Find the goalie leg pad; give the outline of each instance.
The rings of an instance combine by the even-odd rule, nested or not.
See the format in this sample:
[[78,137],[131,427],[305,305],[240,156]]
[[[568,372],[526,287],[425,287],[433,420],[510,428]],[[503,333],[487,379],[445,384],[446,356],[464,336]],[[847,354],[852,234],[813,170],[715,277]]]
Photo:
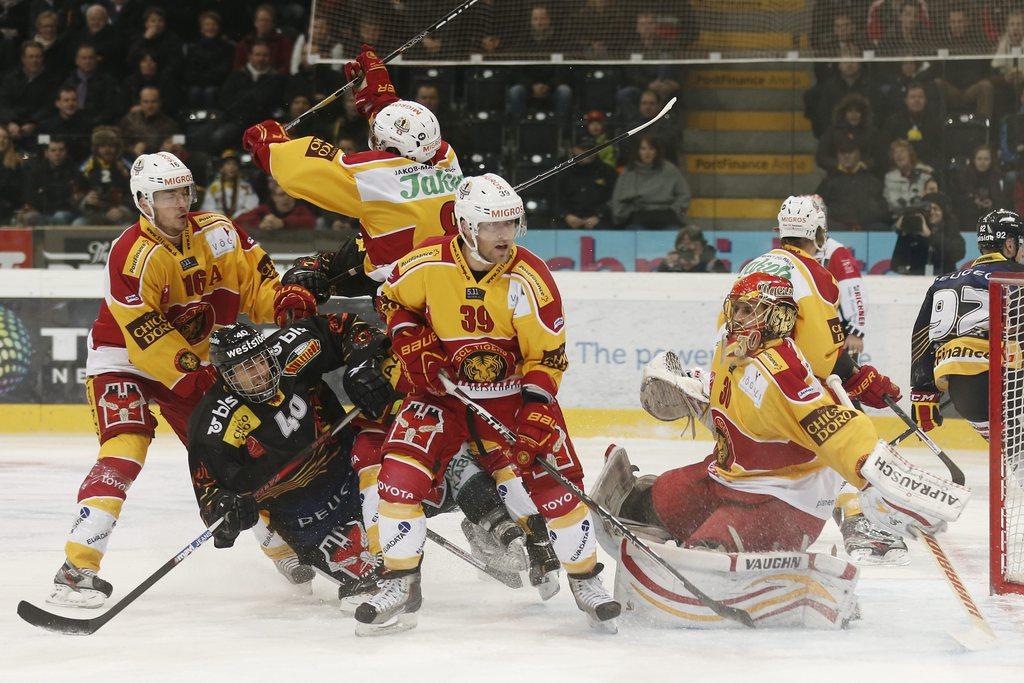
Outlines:
[[[858,571],[854,565],[834,557],[813,553],[724,553],[660,545],[654,547],[656,552],[711,597],[749,612],[759,627],[793,627],[832,630],[845,627],[857,614],[856,586]],[[615,597],[623,606],[623,617],[666,628],[739,629],[744,627],[736,622],[716,615],[688,592],[682,584],[630,544],[622,542],[615,580]]]

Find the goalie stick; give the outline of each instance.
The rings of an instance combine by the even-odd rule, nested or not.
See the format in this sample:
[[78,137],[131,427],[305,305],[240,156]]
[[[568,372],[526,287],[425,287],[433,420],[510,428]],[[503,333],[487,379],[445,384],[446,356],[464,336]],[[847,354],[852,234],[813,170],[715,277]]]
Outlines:
[[[91,635],[122,611],[213,536],[214,532],[224,520],[223,516],[216,520],[197,537],[104,613],[94,618],[74,618],[51,613],[23,600],[18,603],[17,612],[20,617],[33,626],[60,633],[75,635]],[[342,418],[330,432],[326,432],[311,443],[279,469],[275,475],[251,494],[259,501],[266,497],[269,490],[297,468],[304,464],[313,453],[360,414],[359,409],[355,409]]]
[[[538,457],[536,461],[547,474],[581,500],[595,513],[611,524],[635,546],[679,581],[700,602],[721,617],[735,621],[751,628],[757,627],[749,613],[741,609],[729,606],[712,598],[695,586],[673,566],[667,562],[619,520],[589,497],[582,489],[562,476],[555,467],[546,458]],[[517,441],[516,435],[507,427],[485,409],[470,398],[447,377],[441,373],[440,378],[448,393],[460,401],[497,432],[511,445]]]
[[[476,3],[479,0],[466,0],[454,9],[449,11],[429,26],[385,57],[382,61],[386,65],[453,20]],[[284,131],[289,132],[299,125],[305,118],[333,103],[354,86],[362,78],[361,76],[348,82],[331,94],[284,126]]]
[[[923,542],[942,571],[954,593],[969,616],[972,627],[966,632],[960,633],[949,632],[950,636],[968,650],[980,650],[991,646],[997,639],[994,632],[974,600],[948,556],[934,535],[918,528],[915,533]],[[932,451],[948,466],[953,482],[959,484],[964,484],[964,473],[950,460],[947,465],[948,456],[920,431],[916,424],[888,397],[886,403],[911,427],[906,434],[915,432],[933,446]],[[839,377],[831,374],[825,381],[843,406],[856,411]],[[903,435],[893,442],[903,439]]]

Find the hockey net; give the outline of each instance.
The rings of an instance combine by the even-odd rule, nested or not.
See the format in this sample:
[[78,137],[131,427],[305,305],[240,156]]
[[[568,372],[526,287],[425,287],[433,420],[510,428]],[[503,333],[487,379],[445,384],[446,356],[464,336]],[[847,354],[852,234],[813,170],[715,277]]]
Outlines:
[[[866,0],[850,3],[815,0],[481,0],[421,44],[401,56],[399,63],[446,64],[486,61],[491,64],[517,64],[541,61],[572,63],[673,63],[787,61],[833,61],[840,57],[877,60],[993,58],[995,54],[1020,57],[1024,39],[1024,17],[1013,4],[998,0],[973,0],[969,2],[935,2],[931,0]],[[354,57],[363,42],[373,44],[381,55],[387,54],[461,4],[459,0],[314,0],[311,16],[309,60],[338,64]]]
[[990,280],[990,480],[990,584],[992,593],[1024,593],[1024,356],[1024,275],[994,275]]

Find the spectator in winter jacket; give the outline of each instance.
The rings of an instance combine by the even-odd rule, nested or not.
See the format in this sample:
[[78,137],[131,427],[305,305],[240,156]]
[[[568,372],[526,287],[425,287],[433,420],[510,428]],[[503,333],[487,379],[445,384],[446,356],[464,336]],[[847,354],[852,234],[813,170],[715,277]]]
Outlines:
[[216,107],[219,88],[226,79],[231,70],[235,46],[222,35],[222,20],[220,15],[212,10],[199,15],[199,35],[197,40],[187,45],[184,59],[183,76],[188,99],[190,105],[209,109]]
[[687,182],[677,167],[663,158],[659,142],[654,136],[644,135],[640,141],[636,160],[630,163],[617,180],[612,197],[612,212],[615,225],[637,230],[658,229],[675,229],[683,225],[689,206],[691,195]]
[[[590,137],[597,146],[610,140],[606,115],[601,110],[592,110],[584,116],[584,127],[585,137]],[[617,151],[615,145],[610,145],[601,150],[597,156],[599,160],[614,170],[617,164]]]
[[816,155],[816,164],[828,173],[834,172],[838,164],[837,158],[839,145],[846,140],[854,141],[860,150],[861,160],[869,171],[876,172],[880,165],[880,136],[872,121],[872,112],[868,100],[857,92],[846,95],[837,105],[833,113],[832,123],[821,137]]
[[882,120],[885,114],[885,103],[879,84],[875,79],[865,72],[859,61],[840,61],[832,76],[815,85],[804,94],[805,116],[811,121],[813,135],[819,139],[831,123],[834,109],[843,98],[852,93],[860,94],[868,100],[875,116]]
[[167,18],[166,11],[157,6],[148,6],[144,13],[144,29],[142,34],[136,37],[128,51],[127,62],[130,69],[138,64],[140,57],[145,53],[151,54],[171,78],[176,79],[179,74],[182,60],[183,48],[182,42],[179,37],[167,28]]
[[40,225],[70,225],[76,216],[75,207],[78,190],[76,166],[68,156],[68,147],[65,141],[58,137],[52,137],[43,155],[29,160],[25,165],[24,181],[22,197],[23,205],[16,218],[19,225],[33,226]]
[[893,215],[897,216],[908,207],[918,204],[923,195],[926,183],[931,179],[933,171],[931,167],[919,162],[913,147],[905,140],[894,140],[889,147],[889,156],[891,169],[884,177],[884,196]]
[[15,148],[10,134],[0,127],[0,223],[9,223],[15,211],[21,207],[22,179],[21,157]]
[[[964,109],[971,111],[983,118],[992,118],[995,90],[991,77],[991,68],[988,60],[953,59],[943,62],[940,77],[936,79],[936,83],[948,108],[957,110]],[[978,33],[977,27],[971,26],[971,18],[965,7],[954,5],[948,9],[946,25],[946,35],[942,43],[943,47],[949,50],[951,55],[971,55],[979,53],[975,37]]]
[[65,81],[63,85],[75,88],[79,105],[91,127],[113,123],[122,111],[122,96],[118,82],[112,75],[100,71],[96,47],[83,42],[77,49],[75,59],[76,68]]
[[904,98],[904,110],[893,114],[886,123],[883,132],[883,138],[887,143],[899,139],[910,141],[919,159],[934,167],[943,167],[942,124],[936,112],[936,106],[929,104],[924,85],[912,82],[907,88]]
[[272,4],[266,3],[258,6],[253,15],[253,31],[236,44],[233,67],[237,70],[244,68],[249,61],[249,53],[257,40],[265,41],[270,50],[270,59],[271,67],[275,72],[288,75],[290,67],[292,44],[291,40],[277,28],[277,11]]
[[828,230],[878,230],[887,228],[890,223],[890,213],[884,197],[881,181],[869,171],[861,159],[861,152],[856,139],[846,139],[839,142],[837,169],[823,180],[816,191],[824,200],[828,209]]
[[72,163],[77,164],[82,162],[88,153],[92,128],[79,106],[76,90],[69,86],[62,86],[58,92],[51,115],[42,119],[39,126],[38,133],[61,138],[67,145],[67,153]]
[[906,211],[898,217],[895,227],[898,235],[892,258],[891,269],[900,274],[927,274],[930,269],[935,276],[954,271],[958,262],[965,254],[965,242],[957,227],[957,221],[951,212],[949,198],[943,193],[932,193],[924,196],[920,205]]
[[130,188],[130,163],[122,156],[123,144],[118,128],[102,126],[95,129],[92,136],[92,155],[81,165],[79,182],[83,185],[85,192],[77,207],[81,216],[73,223],[77,225],[119,225],[135,219],[136,213],[132,204]]
[[315,228],[317,217],[309,204],[304,201],[295,199],[289,195],[275,182],[270,180],[270,201],[260,205],[255,209],[239,216],[235,220],[236,224],[246,230],[252,230],[257,229],[266,231],[289,230],[311,230]]
[[43,48],[37,43],[30,41],[22,43],[19,66],[5,74],[0,82],[0,121],[14,141],[29,138],[35,134],[40,117],[51,107],[56,91],[56,82],[44,67]]
[[982,145],[975,149],[967,166],[959,171],[953,194],[953,201],[956,213],[961,222],[961,228],[970,229],[976,226],[979,218],[993,210],[1003,208],[1009,208],[1009,190],[997,158],[990,147]]
[[[571,167],[561,174],[557,183],[558,216],[562,224],[558,226],[574,229],[608,229],[612,227],[610,211],[608,204],[617,180],[617,173],[594,155]],[[573,145],[571,153],[574,157],[595,146],[595,141],[590,138],[582,138]]]
[[117,77],[121,76],[125,71],[126,46],[123,38],[110,23],[110,16],[104,4],[97,3],[88,7],[85,13],[85,25],[74,39],[72,56],[77,53],[78,47],[84,44],[92,45],[95,49],[101,64],[101,69]]
[[202,211],[216,212],[234,218],[257,208],[259,204],[259,199],[251,184],[241,177],[238,154],[233,150],[225,150],[221,157],[222,163],[219,173],[207,189],[202,204]]

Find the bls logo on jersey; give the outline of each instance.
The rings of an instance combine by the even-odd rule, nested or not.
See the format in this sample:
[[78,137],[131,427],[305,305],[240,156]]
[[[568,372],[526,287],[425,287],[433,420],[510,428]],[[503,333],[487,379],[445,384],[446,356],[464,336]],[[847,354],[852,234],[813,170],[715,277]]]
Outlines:
[[100,417],[105,428],[109,428],[122,425],[145,425],[145,412],[146,401],[139,387],[135,382],[125,381],[107,384],[101,398],[97,401],[97,405],[101,410]]
[[333,529],[321,543],[319,548],[323,554],[329,569],[333,572],[341,572],[355,578],[363,578],[371,573],[375,565],[374,556],[368,551],[365,532],[361,523],[352,520],[342,529]]

